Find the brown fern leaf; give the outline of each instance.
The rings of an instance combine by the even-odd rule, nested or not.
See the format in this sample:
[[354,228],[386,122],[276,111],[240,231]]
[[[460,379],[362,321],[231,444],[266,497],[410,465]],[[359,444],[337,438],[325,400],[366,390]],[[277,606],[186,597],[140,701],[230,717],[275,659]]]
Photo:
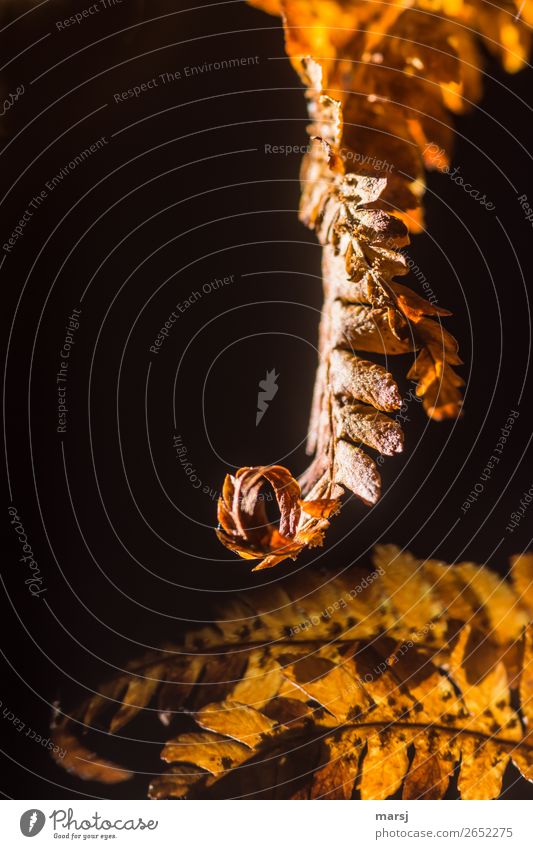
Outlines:
[[[500,579],[488,569],[464,562],[451,567],[439,561],[421,561],[391,545],[376,548],[372,572],[354,567],[328,581],[308,570],[275,585],[237,596],[225,606],[224,616],[211,625],[190,633],[183,644],[143,658],[56,725],[55,733],[68,740],[94,723],[114,734],[146,709],[166,726],[179,725],[185,715],[194,721],[193,728],[176,729],[160,755],[169,768],[152,780],[149,793],[152,798],[340,798],[385,799],[401,790],[404,798],[442,798],[453,774],[459,767],[458,790],[463,799],[495,798],[500,794],[503,774],[511,760],[526,779],[533,780],[533,742],[528,728],[533,720],[532,554],[514,559],[511,580]],[[69,758],[69,767],[84,778],[86,755],[76,768],[76,758]],[[126,777],[113,767],[111,781]]]
[[[387,368],[360,354],[385,356],[417,352],[407,377],[417,382],[416,392],[429,416],[437,420],[457,417],[461,412],[463,380],[453,369],[461,364],[456,341],[439,321],[450,312],[424,300],[394,278],[408,274],[408,264],[401,250],[409,243],[408,230],[421,231],[425,168],[448,168],[453,136],[448,113],[464,111],[481,97],[481,61],[477,51],[479,38],[498,54],[510,72],[523,67],[531,41],[527,24],[533,15],[533,1],[519,4],[524,21],[517,15],[518,3],[506,2],[488,12],[481,0],[463,0],[443,8],[441,2],[368,2],[364,0],[252,0],[252,4],[283,17],[287,53],[306,86],[312,144],[302,163],[300,219],[315,232],[323,248],[324,301],[320,329],[319,358],[307,447],[314,460],[298,481],[306,500],[335,499],[346,489],[371,506],[381,497],[380,463],[403,449],[403,434],[399,421],[390,415],[403,404],[398,388]],[[236,541],[222,521],[222,543],[243,556],[249,540]],[[280,548],[294,558],[304,546],[285,542]],[[270,548],[268,566],[283,560]],[[367,450],[379,452],[377,463]]]
[[399,423],[384,414],[400,408],[402,401],[394,378],[381,366],[357,355],[361,352],[388,356],[420,351],[408,376],[418,380],[417,394],[422,397],[427,413],[438,419],[457,415],[461,405],[459,389],[463,382],[450,367],[460,363],[455,340],[432,318],[450,314],[416,295],[393,278],[407,273],[407,263],[400,249],[409,242],[406,224],[386,210],[387,178],[346,173],[340,153],[342,126],[340,106],[321,92],[321,68],[310,58],[301,64],[309,85],[314,122],[309,132],[326,132],[327,140],[315,141],[303,164],[301,219],[316,232],[323,249],[324,304],[321,319],[319,361],[307,449],[316,459],[302,479],[305,490],[319,483],[312,497],[319,497],[332,480],[371,505],[380,497],[380,477],[376,463],[360,446],[369,447],[380,452],[381,457],[403,450],[403,435]]
[[[326,498],[303,501],[299,484],[283,466],[246,467],[239,470],[235,476],[227,475],[218,507],[219,528],[216,533],[222,543],[245,559],[262,559],[253,571],[274,566],[288,557],[295,558],[304,547],[322,544],[324,531],[329,526],[328,517],[340,509],[340,501]],[[278,529],[268,521],[261,489],[266,484],[270,484],[274,490],[280,511],[280,524]]]

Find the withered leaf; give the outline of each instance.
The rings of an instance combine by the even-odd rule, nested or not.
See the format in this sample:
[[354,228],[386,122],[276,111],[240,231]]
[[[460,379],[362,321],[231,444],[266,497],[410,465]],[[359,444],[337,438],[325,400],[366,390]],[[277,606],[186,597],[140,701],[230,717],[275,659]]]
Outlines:
[[208,705],[196,714],[196,720],[201,727],[232,738],[244,744],[250,748],[255,748],[260,744],[264,736],[268,735],[276,726],[275,722],[254,708],[235,701],[227,701]]
[[160,683],[159,675],[164,672],[164,666],[162,665],[154,667],[150,670],[150,677],[134,677],[130,678],[126,691],[122,699],[122,703],[120,708],[111,721],[110,728],[111,734],[117,731],[124,725],[132,719],[142,708],[146,706]]
[[[269,568],[289,557],[294,559],[305,546],[321,545],[325,529],[329,526],[328,517],[338,510],[340,505],[337,499],[329,498],[302,500],[300,485],[283,466],[247,467],[238,470],[235,477],[227,475],[218,508],[219,528],[216,533],[222,543],[245,559],[260,559],[260,563],[255,569]],[[279,529],[268,520],[261,490],[264,483],[269,483],[273,488],[280,512]]]
[[[459,792],[464,799],[487,799],[499,796],[505,769],[512,760],[525,778],[533,779],[533,741],[525,721],[532,722],[533,614],[528,584],[519,589],[513,580],[502,579],[483,567],[420,560],[390,545],[376,549],[372,572],[356,566],[328,580],[308,569],[277,584],[231,598],[221,619],[188,635],[186,645],[166,648],[163,657],[145,657],[120,676],[120,692],[131,692],[129,683],[147,677],[159,665],[161,683],[150,698],[155,704],[172,681],[183,681],[183,663],[193,668],[185,700],[195,730],[179,730],[163,747],[161,758],[171,767],[150,782],[151,798],[268,798],[383,799],[400,792],[405,800],[442,798],[456,769]],[[88,752],[77,742],[76,721],[87,714],[87,702],[73,713],[73,720],[62,719],[61,738],[71,754],[62,764],[87,779],[122,780],[130,774]],[[117,693],[109,682],[101,689],[107,693]]]
[[360,401],[373,407],[378,410],[389,412],[399,408],[401,404],[401,399],[397,386],[392,377],[384,368],[376,364],[363,360],[343,350],[336,349],[332,352],[331,363],[331,382],[333,393],[341,398]]
[[58,753],[52,750],[52,756],[58,765],[67,771],[72,773],[83,780],[99,782],[105,784],[114,784],[126,781],[134,777],[132,772],[106,759],[100,757],[83,745],[75,734],[62,721],[53,728],[52,737],[54,744],[59,749]]
[[353,443],[362,443],[378,451],[382,454],[390,456],[403,450],[403,432],[399,423],[369,406],[362,405],[345,405],[336,412],[336,423],[335,434],[338,439],[348,439]]
[[381,479],[375,463],[364,451],[343,439],[339,439],[336,447],[334,473],[336,482],[344,486],[351,491],[367,504],[371,505],[377,502],[381,493]]
[[[506,70],[515,71],[525,65],[531,41],[532,1],[488,11],[482,0],[462,0],[444,7],[433,0],[376,4],[359,0],[250,0],[251,4],[283,18],[287,54],[306,88],[311,143],[302,163],[300,220],[315,232],[324,252],[322,266],[324,298],[320,331],[319,357],[307,447],[314,458],[299,480],[304,499],[337,498],[340,484],[368,504],[374,504],[382,489],[377,469],[361,446],[391,456],[403,449],[401,428],[348,402],[355,399],[387,413],[402,403],[392,376],[372,361],[358,357],[358,352],[388,356],[417,352],[407,377],[417,383],[416,392],[427,414],[437,421],[461,415],[463,380],[453,368],[461,364],[456,341],[439,321],[450,312],[426,300],[395,279],[409,273],[409,264],[401,250],[409,243],[409,233],[423,230],[422,200],[425,189],[425,169],[445,169],[450,163],[453,138],[448,112],[464,112],[481,98],[482,65],[479,42],[498,54]],[[278,529],[283,539],[269,531],[261,541],[256,531],[257,548],[267,554],[260,568],[272,566],[321,541],[326,524],[300,536],[297,544],[289,510]],[[227,528],[234,520],[226,503],[219,510],[222,542],[245,558],[254,556],[237,524],[228,536]]]
[[249,750],[243,745],[213,733],[204,732],[182,734],[177,738],[166,743],[161,754],[162,759],[169,763],[175,763],[186,762],[202,769],[216,776],[246,760]]

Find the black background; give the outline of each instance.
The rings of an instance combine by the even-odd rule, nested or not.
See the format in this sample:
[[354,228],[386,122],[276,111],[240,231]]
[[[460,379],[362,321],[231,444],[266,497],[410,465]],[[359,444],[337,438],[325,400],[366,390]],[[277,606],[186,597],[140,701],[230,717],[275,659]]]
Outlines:
[[[301,84],[285,57],[279,21],[236,1],[183,10],[174,2],[121,3],[61,32],[55,22],[90,4],[49,1],[16,20],[29,5],[7,4],[3,10],[1,43],[5,94],[23,83],[26,92],[2,120],[2,244],[9,236],[33,196],[78,153],[104,135],[109,142],[68,175],[45,199],[0,269],[9,344],[6,389],[9,487],[5,486],[4,645],[1,706],[46,737],[52,700],[80,697],[127,660],[213,615],[214,607],[237,589],[282,580],[299,567],[341,569],[356,561],[367,563],[376,541],[396,542],[422,557],[485,562],[504,574],[510,555],[531,545],[531,517],[527,512],[513,535],[505,527],[532,483],[529,368],[531,319],[529,300],[531,225],[525,219],[516,196],[533,193],[531,170],[531,70],[510,77],[487,55],[484,101],[459,120],[454,165],[497,206],[489,212],[444,175],[428,176],[426,233],[415,238],[409,250],[441,304],[454,312],[445,324],[460,342],[466,386],[464,415],[458,422],[429,423],[418,403],[409,404],[405,454],[383,465],[384,497],[372,511],[352,499],[330,529],[326,548],[258,577],[219,544],[214,534],[216,500],[225,473],[244,464],[282,462],[298,474],[306,467],[304,446],[316,359],[316,336],[321,303],[320,252],[313,235],[297,222],[299,155],[266,154],[264,145],[305,145],[306,112]],[[102,794],[102,787],[84,784],[55,767],[44,749],[20,734],[3,718],[3,793],[15,798],[60,798]],[[105,790],[105,796],[144,796],[148,775],[158,770],[159,739],[153,723],[138,744],[115,743],[120,757],[141,772],[132,783]],[[89,282],[69,368],[67,434],[57,434],[56,377],[67,320]],[[32,599],[6,508],[16,506],[41,569],[47,593]],[[476,504],[464,515],[460,507],[481,476],[511,409],[520,412],[500,462]],[[203,295],[180,317],[156,356],[148,350],[175,305],[210,281],[234,274],[234,282]],[[258,381],[274,367],[280,388],[259,426],[255,427]],[[260,57],[256,64],[184,77],[185,66],[242,56]],[[183,78],[117,104],[113,94],[178,69]],[[176,458],[172,439],[179,433],[206,494],[190,485]],[[532,790],[509,772],[509,796],[533,798]],[[407,373],[409,361],[392,362],[395,376]]]

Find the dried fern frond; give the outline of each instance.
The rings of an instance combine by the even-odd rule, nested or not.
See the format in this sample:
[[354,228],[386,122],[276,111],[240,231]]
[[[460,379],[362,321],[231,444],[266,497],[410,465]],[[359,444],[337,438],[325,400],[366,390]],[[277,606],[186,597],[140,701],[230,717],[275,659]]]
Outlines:
[[[235,477],[231,476],[226,477],[218,508],[219,528],[216,533],[222,543],[246,559],[263,559],[253,571],[274,566],[288,557],[296,557],[304,547],[322,544],[323,532],[329,525],[327,519],[340,508],[340,502],[335,499],[302,500],[300,485],[283,466],[253,467],[240,469]],[[280,512],[279,529],[269,522],[261,490],[266,482],[274,489]]]
[[[533,554],[514,559],[510,582],[471,562],[449,566],[437,560],[420,561],[392,546],[377,547],[372,571],[354,567],[328,581],[307,570],[283,582],[233,597],[217,622],[189,634],[184,644],[141,659],[56,726],[55,733],[70,739],[95,723],[115,734],[147,708],[167,727],[186,715],[194,721],[193,729],[172,735],[160,754],[169,769],[152,780],[149,793],[152,798],[214,797],[343,798],[384,799],[401,789],[403,798],[442,798],[459,763],[458,791],[464,799],[494,798],[500,794],[503,774],[511,759],[526,779],[533,780],[533,742],[529,728],[533,720],[533,596]],[[91,778],[86,764],[96,764],[94,778],[105,781],[105,765],[84,749],[77,767],[75,751],[67,766],[81,777]],[[122,780],[127,773],[118,773],[116,765],[108,765],[107,780]]]
[[[252,4],[283,17],[287,53],[306,87],[310,119],[311,148],[302,161],[300,219],[315,232],[323,248],[324,301],[320,329],[319,358],[307,447],[314,460],[299,480],[304,499],[337,499],[346,489],[371,506],[381,497],[381,478],[372,451],[380,452],[379,460],[403,450],[403,432],[398,420],[389,415],[403,404],[395,381],[386,367],[360,354],[389,356],[417,352],[407,377],[417,382],[416,392],[429,416],[437,420],[457,417],[461,410],[463,380],[453,369],[461,364],[456,340],[442,327],[441,318],[451,313],[425,300],[395,279],[410,270],[401,249],[409,243],[408,231],[421,231],[425,168],[445,168],[449,165],[453,134],[448,113],[465,111],[481,97],[480,40],[499,56],[507,70],[516,71],[525,64],[530,42],[528,23],[533,16],[533,1],[510,3],[488,9],[481,0],[460,0],[450,5],[439,0],[376,2],[365,0],[252,0]],[[236,540],[231,529],[238,516],[223,509],[221,540],[229,549],[250,557],[247,537]],[[295,536],[281,545],[279,552],[294,558],[302,548]],[[271,545],[263,568],[284,560]],[[308,544],[318,543],[312,535]]]

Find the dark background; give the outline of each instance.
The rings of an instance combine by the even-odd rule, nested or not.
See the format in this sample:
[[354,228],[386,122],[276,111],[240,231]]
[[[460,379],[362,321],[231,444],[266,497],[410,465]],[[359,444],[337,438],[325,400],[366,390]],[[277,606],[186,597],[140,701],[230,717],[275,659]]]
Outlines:
[[[298,563],[258,576],[219,545],[214,533],[216,496],[226,472],[245,464],[281,462],[298,474],[306,467],[304,446],[316,359],[316,336],[321,303],[320,252],[313,235],[297,222],[299,155],[266,155],[264,144],[306,144],[303,88],[285,56],[279,21],[236,1],[183,11],[175,2],[124,2],[62,32],[54,22],[90,4],[49,1],[15,20],[30,4],[3,3],[0,39],[5,93],[25,85],[25,93],[2,120],[2,244],[8,237],[33,196],[78,153],[103,135],[109,142],[51,191],[0,269],[9,344],[6,391],[9,487],[5,488],[4,639],[1,706],[46,737],[53,700],[80,698],[125,661],[213,616],[214,608],[237,589],[281,580],[300,567],[342,569],[356,561],[369,564],[372,545],[381,540],[408,547],[418,556],[484,562],[504,574],[509,556],[530,546],[532,512],[511,535],[505,528],[532,480],[528,375],[531,334],[529,301],[531,226],[525,219],[516,196],[533,193],[531,182],[531,70],[509,77],[487,56],[484,100],[459,120],[454,165],[497,206],[490,213],[443,175],[430,175],[426,201],[428,233],[415,238],[409,250],[441,304],[454,312],[445,324],[460,341],[466,387],[464,416],[457,422],[429,423],[418,403],[409,404],[405,454],[383,465],[384,497],[372,511],[352,499],[332,525],[325,550],[304,553]],[[3,717],[2,791],[15,798],[60,798],[102,794],[102,787],[84,784],[57,768],[42,747],[17,733]],[[67,320],[89,282],[69,368],[67,434],[57,434],[56,379]],[[180,79],[118,104],[113,95],[164,73],[231,57],[259,56],[259,63]],[[6,508],[12,503],[19,512],[43,576],[46,594],[32,599]],[[501,460],[478,502],[464,515],[460,507],[478,481],[512,409],[520,412]],[[203,295],[179,319],[156,357],[148,349],[174,306],[209,281],[234,274],[233,283]],[[152,725],[137,745],[117,741],[118,755],[149,775],[158,770],[159,743]],[[272,367],[279,373],[279,390],[258,428],[255,424],[258,383]],[[180,434],[198,479],[211,493],[193,488],[176,459],[173,435]],[[148,776],[140,774],[131,784],[105,789],[105,796],[144,796]],[[532,790],[509,772],[509,796],[533,798]],[[393,361],[395,375],[406,374],[409,362]]]

